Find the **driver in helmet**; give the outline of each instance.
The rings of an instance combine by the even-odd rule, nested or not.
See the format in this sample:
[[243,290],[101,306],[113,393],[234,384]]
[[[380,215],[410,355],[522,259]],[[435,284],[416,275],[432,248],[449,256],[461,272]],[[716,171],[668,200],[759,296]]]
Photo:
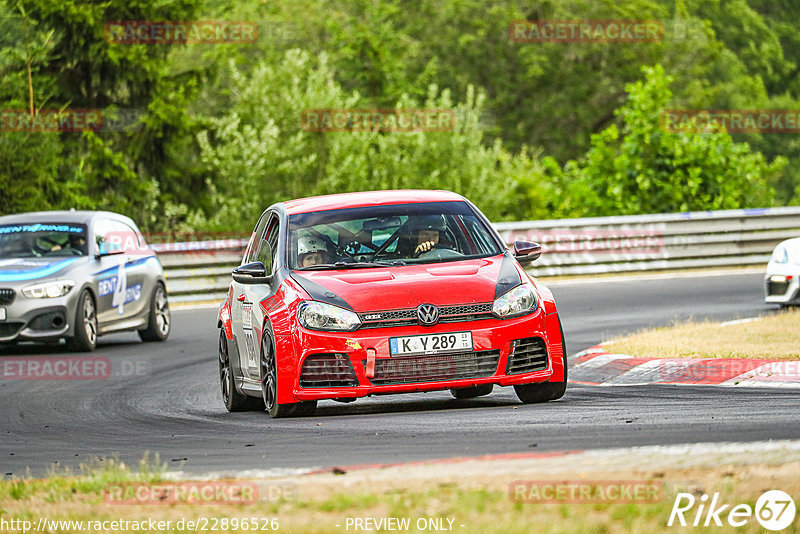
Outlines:
[[299,267],[309,267],[329,262],[328,251],[325,243],[319,238],[311,236],[303,236],[298,239],[298,263]]
[[69,247],[74,255],[86,255],[87,251],[86,246],[86,237],[82,234],[70,234],[68,238],[68,243]]
[[446,221],[443,215],[426,215],[412,219],[411,229],[413,234],[415,235],[416,245],[413,256],[417,257],[435,248],[439,243],[441,234],[446,230]]

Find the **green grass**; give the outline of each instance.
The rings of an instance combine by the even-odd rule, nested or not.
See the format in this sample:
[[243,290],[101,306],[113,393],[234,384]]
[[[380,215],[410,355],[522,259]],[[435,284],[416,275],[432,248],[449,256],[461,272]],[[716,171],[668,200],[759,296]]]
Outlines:
[[315,508],[320,511],[325,512],[334,512],[357,511],[363,509],[370,508],[378,504],[377,496],[373,494],[357,494],[339,493],[323,501],[316,504]]
[[[371,482],[351,490],[345,484],[318,489],[315,476],[295,478],[299,490],[293,499],[242,505],[189,504],[153,505],[113,505],[104,500],[104,490],[108,485],[129,482],[162,482],[166,468],[156,459],[146,459],[135,469],[115,460],[96,461],[83,466],[75,473],[63,469],[44,479],[0,480],[0,513],[4,519],[27,519],[35,522],[38,518],[90,520],[143,519],[169,520],[207,518],[261,518],[278,517],[281,531],[296,534],[321,534],[345,531],[344,525],[347,518],[410,518],[412,527],[408,532],[417,532],[416,521],[420,518],[454,518],[453,531],[462,534],[504,534],[531,532],[550,534],[609,534],[665,531],[674,498],[684,485],[670,480],[681,480],[684,475],[668,473],[664,480],[664,500],[648,504],[606,503],[578,504],[542,504],[512,502],[504,485],[489,487],[474,479],[433,485],[422,489],[402,489],[395,479],[394,484]],[[702,485],[706,493],[721,492],[723,502],[752,504],[765,484],[798,494],[797,464],[792,464],[791,469],[765,474],[763,480],[753,480],[749,477],[733,477],[711,471],[692,473],[693,480],[704,480]],[[716,527],[713,532],[755,533],[760,531],[758,524],[753,521],[744,528]],[[787,534],[798,534],[798,522],[783,531]],[[169,532],[194,532],[172,528]],[[247,532],[229,529],[224,532]]]
[[56,503],[73,501],[77,495],[99,502],[103,497],[103,490],[111,484],[129,482],[145,482],[150,483],[162,481],[168,465],[161,463],[158,454],[152,459],[146,454],[135,470],[114,458],[93,461],[79,466],[76,472],[68,468],[51,468],[46,478],[15,478],[0,482],[0,503],[7,500],[22,501],[35,496],[49,503]]

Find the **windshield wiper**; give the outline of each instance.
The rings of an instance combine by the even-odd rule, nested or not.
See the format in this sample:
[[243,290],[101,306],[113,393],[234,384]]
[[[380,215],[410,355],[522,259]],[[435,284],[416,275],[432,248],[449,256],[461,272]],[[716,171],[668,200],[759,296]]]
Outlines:
[[299,270],[333,270],[340,269],[363,268],[367,268],[380,267],[394,265],[394,263],[363,262],[355,262],[351,263],[345,262],[336,262],[332,264],[328,263],[311,266],[298,269]]

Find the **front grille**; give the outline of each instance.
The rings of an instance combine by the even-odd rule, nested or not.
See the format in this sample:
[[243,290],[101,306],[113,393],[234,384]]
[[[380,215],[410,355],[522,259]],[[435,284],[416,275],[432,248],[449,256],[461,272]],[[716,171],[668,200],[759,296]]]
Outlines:
[[14,290],[9,288],[0,288],[0,305],[5,306],[10,305],[14,302],[16,294]]
[[331,354],[316,354],[308,356],[303,363],[300,378],[300,386],[304,388],[347,387],[357,386],[358,382],[349,357],[341,352]]
[[[398,310],[371,312],[358,314],[362,324],[360,328],[374,328],[400,326],[405,326],[417,324],[417,314],[416,309],[406,309],[402,310]],[[373,317],[381,316],[377,319]]]
[[452,306],[440,308],[440,322],[457,322],[484,319],[492,316],[493,303],[483,303],[477,304],[457,306]]
[[24,323],[12,322],[0,322],[0,338],[5,338],[15,336],[19,331],[23,327]]
[[[362,323],[361,328],[375,328],[416,325],[418,321],[416,308],[407,309],[367,312],[358,315]],[[439,323],[449,323],[479,320],[492,317],[492,303],[473,304],[439,307]],[[381,316],[375,319],[374,316]]]
[[527,373],[546,369],[548,366],[548,358],[545,342],[540,338],[528,338],[512,341],[511,348],[506,369],[506,374],[510,375]]
[[[377,385],[404,384],[485,377],[494,375],[497,369],[500,351],[480,351],[459,353],[405,357],[399,357],[375,360],[375,376],[371,380],[372,384]],[[362,362],[366,368],[366,359]]]
[[780,296],[785,295],[789,287],[790,283],[788,282],[779,282],[767,281],[767,290],[768,296]]

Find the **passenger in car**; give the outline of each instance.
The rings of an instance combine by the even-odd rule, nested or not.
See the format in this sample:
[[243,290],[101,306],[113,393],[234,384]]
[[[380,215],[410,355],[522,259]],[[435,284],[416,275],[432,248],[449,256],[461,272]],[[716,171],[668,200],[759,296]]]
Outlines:
[[73,255],[77,255],[81,256],[86,255],[87,251],[86,245],[87,243],[85,236],[81,234],[70,234],[68,240],[68,245]]

